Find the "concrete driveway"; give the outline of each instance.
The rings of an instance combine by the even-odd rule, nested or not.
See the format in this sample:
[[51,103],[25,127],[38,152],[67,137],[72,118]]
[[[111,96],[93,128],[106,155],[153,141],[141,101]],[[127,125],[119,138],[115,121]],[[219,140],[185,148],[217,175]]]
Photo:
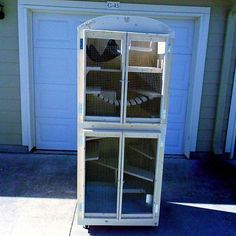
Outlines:
[[74,217],[76,202],[76,156],[72,155],[32,154],[24,154],[2,153],[0,156],[0,236],[66,236],[99,235],[103,236],[108,235],[119,235],[123,236],[128,235],[177,235],[236,236],[236,161],[227,161],[214,157],[206,159],[194,160],[187,160],[182,157],[168,157],[165,159],[160,224],[159,228],[147,227],[90,227],[88,231],[75,224]]

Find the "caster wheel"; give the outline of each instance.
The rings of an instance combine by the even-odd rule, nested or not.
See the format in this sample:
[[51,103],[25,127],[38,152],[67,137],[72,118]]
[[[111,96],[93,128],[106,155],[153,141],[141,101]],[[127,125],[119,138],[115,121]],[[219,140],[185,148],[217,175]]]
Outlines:
[[89,229],[89,225],[84,225],[83,228],[88,230]]

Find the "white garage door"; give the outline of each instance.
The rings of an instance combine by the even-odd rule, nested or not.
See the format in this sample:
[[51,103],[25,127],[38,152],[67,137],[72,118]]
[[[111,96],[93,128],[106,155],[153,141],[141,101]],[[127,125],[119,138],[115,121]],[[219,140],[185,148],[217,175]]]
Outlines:
[[[34,60],[34,75],[35,97],[36,137],[36,148],[41,149],[68,150],[76,150],[76,81],[77,75],[76,40],[77,34],[76,29],[78,25],[91,18],[91,16],[80,16],[56,14],[35,13],[33,17],[33,38]],[[185,124],[188,89],[191,62],[194,22],[190,20],[162,20],[170,26],[175,32],[175,39],[171,82],[170,91],[169,118],[167,132],[166,153],[171,154],[183,154],[183,137]]]

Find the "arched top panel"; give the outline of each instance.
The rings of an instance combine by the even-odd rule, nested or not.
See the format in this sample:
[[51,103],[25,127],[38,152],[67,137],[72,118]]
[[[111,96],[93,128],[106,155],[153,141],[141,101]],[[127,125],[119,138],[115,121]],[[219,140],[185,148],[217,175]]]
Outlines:
[[165,24],[160,21],[151,18],[136,16],[127,16],[112,15],[108,16],[105,16],[97,17],[87,21],[81,25],[79,27],[80,30],[86,29],[97,30],[118,31],[130,32],[141,33],[162,34],[169,34],[173,37],[174,34],[172,30]]

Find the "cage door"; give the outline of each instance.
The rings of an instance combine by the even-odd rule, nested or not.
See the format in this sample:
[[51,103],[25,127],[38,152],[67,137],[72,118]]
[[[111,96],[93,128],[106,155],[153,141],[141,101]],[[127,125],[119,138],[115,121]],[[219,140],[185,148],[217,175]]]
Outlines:
[[123,167],[121,171],[121,180],[122,184],[121,189],[121,218],[136,218],[143,217],[152,218],[153,216],[154,200],[156,196],[155,190],[156,180],[156,169],[158,153],[158,144],[159,140],[156,134],[155,135],[148,133],[131,133],[126,132],[128,133],[124,133],[123,140]]
[[121,138],[121,133],[109,132],[85,132],[84,140],[85,140],[84,154],[84,158],[83,162],[85,167],[84,170],[85,181],[84,182],[85,189],[84,190],[84,218],[118,218],[119,201],[120,175],[120,168]]
[[84,63],[84,74],[83,83],[85,92],[83,99],[84,103],[80,103],[84,106],[84,118],[88,121],[112,121],[121,122],[121,118],[123,114],[123,95],[124,85],[125,63],[125,56],[126,33],[108,31],[84,30],[83,57],[79,57]]
[[166,46],[167,35],[162,36],[145,34],[128,33],[127,41],[126,72],[126,95],[124,113],[126,122],[152,122],[159,121],[161,117],[161,110],[163,82],[165,62]]

